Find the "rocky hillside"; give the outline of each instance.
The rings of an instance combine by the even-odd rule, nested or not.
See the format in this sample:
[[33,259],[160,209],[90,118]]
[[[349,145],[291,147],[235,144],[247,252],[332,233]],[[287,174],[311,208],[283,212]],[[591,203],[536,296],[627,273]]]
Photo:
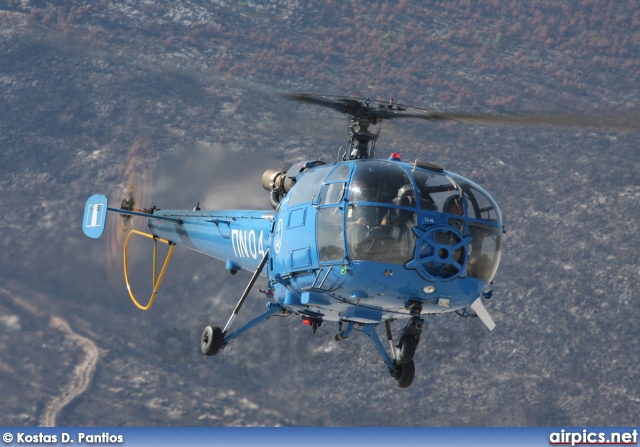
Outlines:
[[[332,162],[347,138],[344,118],[314,107],[288,103],[274,92],[307,91],[367,97],[441,110],[508,113],[578,111],[591,114],[615,112],[637,117],[640,55],[640,8],[634,1],[428,2],[247,1],[0,1],[0,214],[3,225],[0,242],[0,386],[6,393],[1,425],[38,425],[52,417],[61,425],[634,425],[640,410],[637,313],[640,278],[638,133],[586,128],[544,129],[403,122],[383,124],[377,153],[400,152],[404,158],[429,160],[482,184],[500,203],[507,227],[502,262],[488,308],[499,326],[490,334],[480,322],[451,316],[431,317],[416,357],[417,377],[409,390],[398,390],[367,338],[357,334],[345,343],[334,343],[335,328],[323,326],[315,336],[293,319],[273,320],[214,359],[198,356],[199,331],[207,322],[224,323],[248,280],[246,272],[230,277],[219,262],[177,249],[157,302],[148,313],[137,311],[127,297],[115,240],[92,241],[83,236],[80,225],[84,200],[97,191],[120,200],[122,185],[138,173],[150,203],[163,208],[192,208],[199,201],[203,207],[270,208],[259,182],[266,167],[285,168],[298,159],[319,158]],[[150,275],[150,246],[142,245],[134,276],[143,291]],[[261,312],[265,299],[255,292],[238,319]],[[56,410],[56,402],[75,393],[77,397]],[[85,388],[71,386],[84,378],[90,380]]]

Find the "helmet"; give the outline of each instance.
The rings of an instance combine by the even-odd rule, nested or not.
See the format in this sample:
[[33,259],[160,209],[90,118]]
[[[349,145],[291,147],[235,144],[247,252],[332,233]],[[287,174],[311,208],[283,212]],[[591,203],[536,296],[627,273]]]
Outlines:
[[414,190],[412,185],[411,184],[407,184],[398,189],[397,197],[410,196],[415,196]]
[[460,216],[464,215],[464,207],[462,197],[462,195],[452,195],[446,199],[443,209],[443,212],[449,214],[460,215]]

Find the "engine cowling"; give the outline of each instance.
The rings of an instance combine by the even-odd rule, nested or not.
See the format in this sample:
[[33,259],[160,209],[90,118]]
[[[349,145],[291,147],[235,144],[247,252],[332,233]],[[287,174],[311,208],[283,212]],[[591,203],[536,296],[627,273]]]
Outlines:
[[262,185],[265,190],[270,191],[270,200],[273,208],[276,209],[280,201],[289,191],[295,183],[297,176],[303,172],[316,166],[324,165],[325,162],[319,160],[315,161],[309,161],[296,163],[288,171],[279,171],[275,169],[267,169],[262,176]]

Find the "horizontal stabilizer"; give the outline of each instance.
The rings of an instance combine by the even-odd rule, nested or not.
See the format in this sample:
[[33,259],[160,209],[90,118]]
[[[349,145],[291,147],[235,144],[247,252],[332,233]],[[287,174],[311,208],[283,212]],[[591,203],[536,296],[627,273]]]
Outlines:
[[98,238],[103,234],[106,218],[108,205],[106,196],[99,194],[95,194],[88,199],[85,206],[83,222],[83,232],[89,237],[94,238]]
[[486,309],[482,303],[481,298],[477,298],[471,306],[471,308],[486,326],[491,331],[497,326]]

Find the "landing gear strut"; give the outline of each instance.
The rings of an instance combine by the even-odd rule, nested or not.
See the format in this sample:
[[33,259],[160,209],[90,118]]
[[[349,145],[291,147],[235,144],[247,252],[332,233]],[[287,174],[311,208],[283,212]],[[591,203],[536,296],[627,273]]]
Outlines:
[[[383,360],[387,365],[390,374],[396,381],[399,388],[408,388],[412,383],[415,373],[415,365],[412,359],[405,363],[399,363],[398,360],[391,358],[384,347],[380,339],[375,331],[377,325],[373,324],[368,324],[363,327],[363,332],[371,339]],[[391,331],[387,331],[388,336]]]
[[342,340],[348,338],[352,331],[355,325],[362,326],[362,332],[370,338],[389,370],[390,375],[396,380],[398,387],[403,388],[407,388],[411,385],[415,375],[415,365],[413,358],[421,336],[424,321],[420,316],[421,306],[417,303],[412,309],[412,318],[402,330],[399,337],[399,342],[394,345],[389,320],[385,320],[386,333],[390,348],[390,354],[385,348],[376,331],[377,324],[359,324],[352,322],[347,322],[347,326],[343,330],[343,322],[340,323],[340,331],[335,337],[336,341]]
[[416,351],[422,332],[424,321],[420,316],[420,314],[422,307],[420,304],[416,304],[412,309],[412,318],[403,329],[400,333],[398,343],[394,346],[399,350],[397,360],[399,364],[407,364],[412,360]]
[[204,354],[210,356],[215,355],[231,341],[239,336],[243,333],[255,327],[264,322],[276,313],[287,313],[286,309],[276,302],[271,302],[267,303],[267,310],[263,313],[232,333],[227,335],[227,331],[231,325],[245,301],[251,289],[255,283],[268,258],[269,251],[267,250],[264,256],[236,306],[224,329],[221,329],[217,326],[207,326],[203,332],[201,338],[201,349]]

